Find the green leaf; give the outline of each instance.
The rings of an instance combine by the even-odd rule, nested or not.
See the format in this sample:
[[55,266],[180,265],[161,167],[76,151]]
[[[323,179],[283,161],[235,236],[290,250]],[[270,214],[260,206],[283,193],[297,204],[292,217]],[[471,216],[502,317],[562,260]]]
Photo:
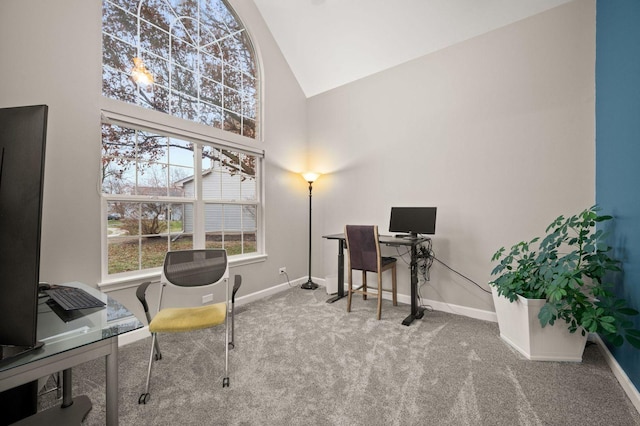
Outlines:
[[[621,347],[624,342],[624,340],[621,335],[617,335],[613,336],[609,339],[611,343],[615,346],[619,347],[620,345]],[[639,342],[640,344],[640,341]]]
[[640,339],[627,335],[626,338],[629,343],[636,348],[640,349]]
[[494,255],[492,256],[491,260],[494,261],[499,260],[506,248],[502,247],[497,251],[496,251]]
[[627,335],[630,335],[635,337],[640,338],[640,330],[634,329],[629,329],[625,330]]
[[[600,319],[601,322],[611,323],[615,323],[616,319],[614,317],[610,316],[604,316],[600,317]],[[598,309],[603,311],[603,309],[602,308]]]
[[617,331],[617,329],[615,325],[611,323],[605,322],[601,322],[600,325],[602,328],[608,332],[612,333],[616,333]]
[[544,327],[548,324],[553,325],[556,317],[557,317],[557,310],[554,306],[547,302],[541,309],[538,315],[539,320],[542,327]]
[[638,311],[632,308],[627,307],[625,308],[621,308],[617,311],[624,315],[633,316],[638,315],[639,313]]
[[549,291],[548,296],[550,302],[557,302],[561,301],[563,297],[567,295],[567,293],[564,289],[560,288],[556,288]]
[[628,320],[622,319],[618,319],[619,323],[619,327],[624,329],[628,329],[634,326],[633,322]]

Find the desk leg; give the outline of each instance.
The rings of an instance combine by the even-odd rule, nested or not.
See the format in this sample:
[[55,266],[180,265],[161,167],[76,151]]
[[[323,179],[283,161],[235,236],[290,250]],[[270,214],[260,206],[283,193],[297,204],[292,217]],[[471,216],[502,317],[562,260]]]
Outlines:
[[110,354],[106,356],[106,424],[110,426],[118,426],[118,339],[116,335],[110,339],[111,343],[111,350]]
[[338,247],[339,245],[338,254],[338,272],[337,283],[338,287],[337,291],[337,295],[330,298],[325,302],[332,303],[344,297],[345,297],[344,290],[344,240],[338,240]]
[[62,385],[63,395],[63,401],[61,407],[66,408],[73,404],[72,389],[72,370],[70,369],[63,370],[63,375],[62,379],[63,381]]
[[417,290],[418,282],[417,259],[417,245],[413,244],[411,247],[411,259],[410,266],[411,284],[410,288],[411,294],[411,314],[403,320],[402,325],[408,326],[416,319],[421,319],[424,314],[424,308],[418,306],[418,297]]

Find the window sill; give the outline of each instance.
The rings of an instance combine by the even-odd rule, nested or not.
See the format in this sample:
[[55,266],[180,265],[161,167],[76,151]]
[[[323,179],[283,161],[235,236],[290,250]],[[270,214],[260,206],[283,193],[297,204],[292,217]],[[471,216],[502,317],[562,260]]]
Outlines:
[[[103,292],[109,293],[108,292],[138,287],[143,282],[147,281],[156,282],[160,281],[161,274],[159,270],[154,270],[154,271],[132,275],[129,275],[125,277],[109,278],[98,283],[98,289]],[[254,255],[234,256],[233,258],[229,258],[229,268],[237,267],[266,261],[268,257],[267,254],[258,254]]]

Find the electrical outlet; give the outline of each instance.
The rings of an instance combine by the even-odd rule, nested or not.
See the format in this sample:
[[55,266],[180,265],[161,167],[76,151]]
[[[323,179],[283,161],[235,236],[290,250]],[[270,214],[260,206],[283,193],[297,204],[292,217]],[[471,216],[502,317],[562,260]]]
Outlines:
[[213,301],[213,294],[209,294],[202,296],[202,304],[205,304]]
[[280,267],[279,270],[279,274],[285,274],[286,272],[286,267]]

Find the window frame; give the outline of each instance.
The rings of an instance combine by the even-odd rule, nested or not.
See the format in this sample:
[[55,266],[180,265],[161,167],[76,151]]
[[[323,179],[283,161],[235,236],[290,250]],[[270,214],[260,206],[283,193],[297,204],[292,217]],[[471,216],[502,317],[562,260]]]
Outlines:
[[[101,124],[109,124],[152,132],[196,143],[194,168],[196,177],[201,173],[201,154],[203,144],[219,149],[231,150],[256,157],[256,202],[220,202],[220,204],[250,204],[256,206],[256,253],[229,256],[230,265],[249,264],[266,260],[264,236],[264,150],[239,142],[246,140],[255,141],[246,137],[167,115],[161,112],[150,110],[101,96]],[[105,194],[99,186],[98,190],[101,197],[101,234],[102,246],[101,277],[100,288],[109,287],[119,284],[124,286],[135,285],[141,280],[160,277],[161,267],[112,274],[108,274],[108,244],[106,211],[109,201],[139,202],[152,201],[171,203],[192,203],[194,207],[195,220],[193,236],[194,248],[204,248],[204,205],[212,200],[202,198],[201,190],[194,198],[170,197],[153,197],[138,195],[121,195]]]
[[[265,197],[264,164],[265,150],[256,146],[264,141],[264,116],[265,112],[264,87],[264,74],[259,47],[255,42],[250,30],[239,17],[228,0],[221,0],[231,14],[242,28],[250,43],[255,69],[256,122],[255,137],[246,136],[219,128],[171,115],[167,113],[108,97],[103,94],[99,95],[99,109],[101,113],[99,128],[104,123],[139,129],[174,137],[193,142],[199,147],[206,145],[256,156],[256,253],[229,256],[230,267],[265,261],[267,257],[265,249]],[[99,177],[97,186],[100,199],[102,257],[101,262],[101,280],[98,284],[101,289],[107,287],[111,290],[132,287],[144,280],[160,278],[161,267],[108,275],[107,219],[106,215],[108,203],[115,199],[135,202],[134,198],[116,196],[102,193]],[[194,247],[204,246],[205,235],[203,214],[201,210],[201,228],[195,228],[193,233]],[[164,202],[193,203],[195,212],[199,205],[203,206],[208,200],[198,200],[172,199],[168,197],[157,201]],[[196,177],[201,168],[201,147],[196,155]],[[101,70],[104,65],[104,59],[101,54]],[[148,201],[148,197],[137,197]],[[100,136],[99,153],[102,141]]]

